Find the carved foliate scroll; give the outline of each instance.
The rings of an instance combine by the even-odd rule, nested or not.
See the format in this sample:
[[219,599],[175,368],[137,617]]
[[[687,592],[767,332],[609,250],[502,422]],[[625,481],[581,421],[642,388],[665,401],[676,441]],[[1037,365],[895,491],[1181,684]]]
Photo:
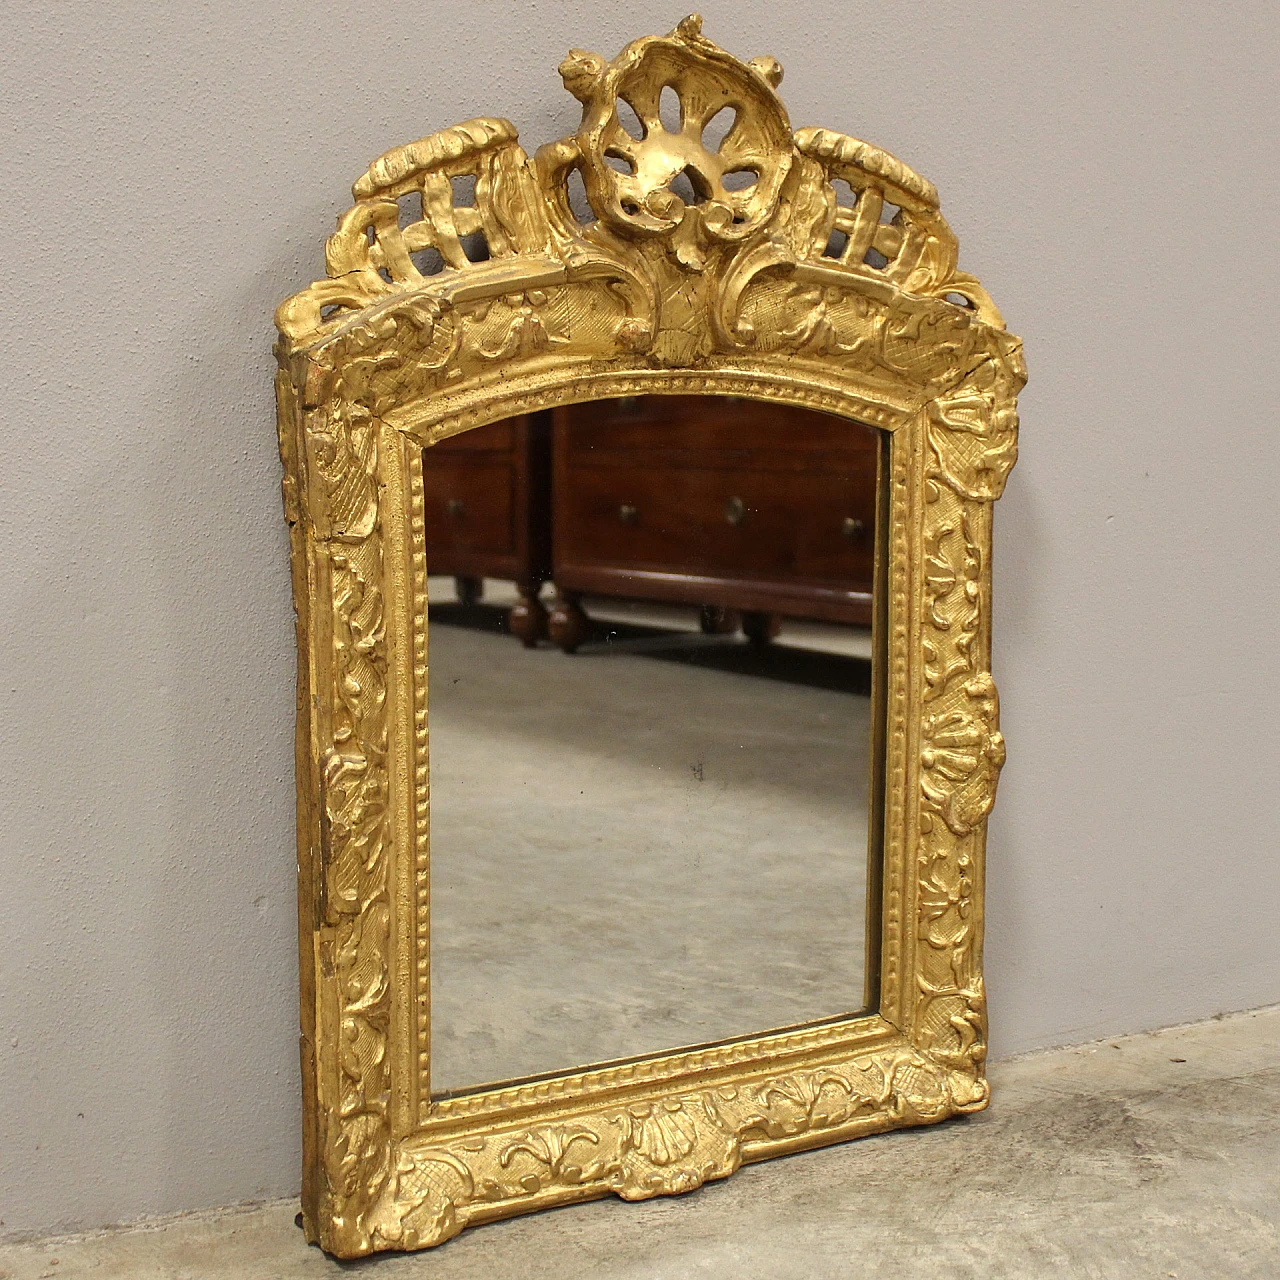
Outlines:
[[[985,1106],[985,1008],[981,972],[983,841],[1005,751],[989,660],[990,512],[1016,459],[1016,396],[1025,379],[1020,347],[978,281],[963,272],[933,185],[878,147],[824,128],[793,129],[777,93],[783,69],[768,56],[741,61],[705,39],[695,15],[667,35],[636,40],[612,61],[575,49],[559,71],[583,112],[576,132],[527,156],[510,121],[478,118],[385,153],[359,180],[326,250],[326,275],[278,308],[280,427],[299,619],[299,854],[303,903],[303,1046],[306,1120],[304,1214],[309,1235],[340,1256],[436,1244],[471,1223],[599,1194],[633,1199],[688,1190],[749,1160]],[[424,574],[420,485],[410,458],[419,446],[487,421],[567,401],[655,392],[731,394],[778,400],[849,417],[892,433],[882,951],[878,1014],[453,1098],[430,1097]]]

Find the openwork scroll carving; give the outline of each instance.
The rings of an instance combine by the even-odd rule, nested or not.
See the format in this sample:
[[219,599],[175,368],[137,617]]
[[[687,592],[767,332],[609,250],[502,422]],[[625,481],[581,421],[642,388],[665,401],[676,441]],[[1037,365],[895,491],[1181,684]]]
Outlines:
[[[985,1015],[981,968],[983,842],[1005,752],[988,655],[990,512],[1016,458],[1016,396],[1025,379],[1020,346],[975,278],[959,271],[957,246],[932,185],[883,150],[825,128],[792,129],[776,91],[783,71],[770,57],[742,62],[705,39],[694,16],[666,36],[638,39],[612,61],[574,50],[559,71],[583,110],[578,132],[526,156],[509,120],[475,119],[382,155],[360,179],[326,251],[326,275],[279,307],[279,422],[299,624],[299,855],[303,908],[304,1214],[309,1235],[340,1256],[436,1244],[471,1223],[605,1193],[634,1199],[689,1190],[748,1161],[985,1106]],[[443,1100],[429,1096],[424,599],[418,447],[483,422],[570,400],[657,392],[730,394],[785,401],[854,418],[892,433],[886,819],[880,1009],[878,1014]],[[662,116],[662,90],[679,97],[679,120]],[[570,198],[579,175],[588,205]]]

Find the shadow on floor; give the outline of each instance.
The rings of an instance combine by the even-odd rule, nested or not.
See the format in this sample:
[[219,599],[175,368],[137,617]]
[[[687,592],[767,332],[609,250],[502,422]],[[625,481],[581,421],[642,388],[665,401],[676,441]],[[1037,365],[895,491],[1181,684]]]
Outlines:
[[[818,689],[869,696],[871,691],[871,661],[865,658],[790,647],[781,643],[758,646],[749,643],[740,636],[706,635],[637,624],[592,619],[592,634],[573,657],[576,662],[621,654],[639,656],[742,675],[755,676]],[[490,633],[507,634],[506,608],[482,603],[471,604],[449,603],[429,606],[429,623]]]

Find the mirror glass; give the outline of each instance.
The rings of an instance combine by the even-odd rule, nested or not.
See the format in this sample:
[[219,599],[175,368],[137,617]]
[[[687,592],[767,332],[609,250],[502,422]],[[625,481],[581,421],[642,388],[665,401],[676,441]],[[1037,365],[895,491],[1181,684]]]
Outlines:
[[874,977],[880,794],[879,661],[887,436],[853,421],[775,404],[725,397],[647,396],[574,405],[476,428],[424,450],[425,533],[429,580],[429,728],[431,807],[432,1090],[437,1095],[839,1017],[867,1008]]

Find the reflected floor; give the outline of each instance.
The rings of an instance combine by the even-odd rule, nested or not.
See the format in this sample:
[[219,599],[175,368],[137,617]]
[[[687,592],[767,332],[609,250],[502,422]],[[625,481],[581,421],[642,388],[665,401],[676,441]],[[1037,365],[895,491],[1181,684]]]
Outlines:
[[435,1093],[733,1036],[852,1011],[863,995],[869,709],[862,635],[828,628],[835,645],[820,644],[824,629],[805,628],[809,649],[782,647],[773,660],[785,678],[762,677],[757,655],[739,640],[679,633],[690,613],[610,610],[616,624],[572,658],[545,647],[531,652],[497,631],[499,608],[433,607],[446,596],[435,579],[429,644],[432,817],[432,1085]]

